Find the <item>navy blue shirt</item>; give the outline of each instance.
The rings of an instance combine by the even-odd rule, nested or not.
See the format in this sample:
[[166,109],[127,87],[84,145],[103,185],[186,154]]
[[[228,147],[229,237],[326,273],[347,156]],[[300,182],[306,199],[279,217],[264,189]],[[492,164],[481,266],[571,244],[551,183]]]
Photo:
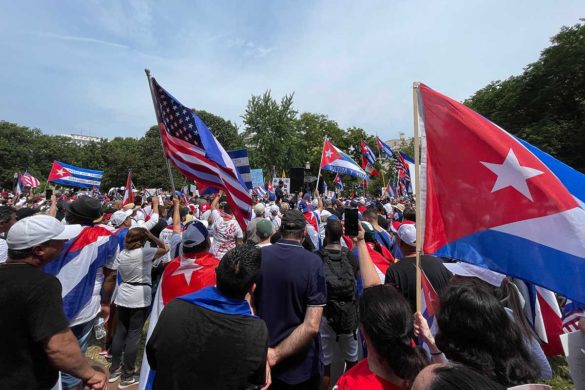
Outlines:
[[[257,313],[267,324],[270,339],[269,346],[274,347],[286,338],[303,322],[308,306],[326,306],[326,284],[321,257],[303,248],[298,242],[282,239],[275,244],[262,248],[262,266],[257,281],[257,286],[254,296]],[[271,373],[272,377],[289,384],[296,384],[304,382],[322,373],[320,338],[318,334],[307,347],[273,367]]]

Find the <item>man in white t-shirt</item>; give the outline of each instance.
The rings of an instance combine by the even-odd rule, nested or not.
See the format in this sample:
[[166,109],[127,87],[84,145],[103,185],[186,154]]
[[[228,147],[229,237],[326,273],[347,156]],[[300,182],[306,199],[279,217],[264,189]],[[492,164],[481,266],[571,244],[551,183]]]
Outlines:
[[220,191],[219,195],[213,200],[212,207],[212,213],[211,218],[213,221],[212,233],[214,238],[210,252],[219,259],[221,259],[225,253],[243,243],[243,232],[234,216],[230,206],[226,203],[222,203],[221,208],[219,204],[219,198],[224,193]]

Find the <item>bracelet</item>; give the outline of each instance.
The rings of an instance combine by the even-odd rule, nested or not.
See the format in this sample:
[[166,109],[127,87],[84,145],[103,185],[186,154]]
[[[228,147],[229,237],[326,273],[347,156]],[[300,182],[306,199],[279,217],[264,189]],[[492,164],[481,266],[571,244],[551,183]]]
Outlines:
[[437,356],[443,354],[442,351],[437,351],[439,352],[431,352],[429,353],[433,356]]

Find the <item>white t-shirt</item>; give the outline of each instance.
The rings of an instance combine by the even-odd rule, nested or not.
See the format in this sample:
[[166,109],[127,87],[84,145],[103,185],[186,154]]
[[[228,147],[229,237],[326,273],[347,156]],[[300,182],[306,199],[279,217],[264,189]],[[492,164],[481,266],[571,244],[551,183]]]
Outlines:
[[221,259],[225,253],[236,247],[236,239],[243,239],[243,232],[235,218],[226,221],[217,210],[213,210],[212,215],[213,223],[212,234],[214,239],[211,248],[210,252],[219,259]]
[[[151,273],[153,262],[157,249],[148,247],[144,247],[131,250],[122,250],[117,257],[114,266],[117,271],[120,275],[123,282],[119,285],[114,303],[121,306],[129,308],[140,308],[149,306],[151,303]],[[143,285],[134,285],[140,283]]]
[[[159,235],[159,239],[166,245],[170,247],[170,240],[173,234],[174,234],[172,226],[168,226],[162,230]],[[162,263],[166,263],[170,262],[173,258],[171,257],[172,255],[170,251],[169,251],[158,259],[157,260],[157,265],[162,262]]]

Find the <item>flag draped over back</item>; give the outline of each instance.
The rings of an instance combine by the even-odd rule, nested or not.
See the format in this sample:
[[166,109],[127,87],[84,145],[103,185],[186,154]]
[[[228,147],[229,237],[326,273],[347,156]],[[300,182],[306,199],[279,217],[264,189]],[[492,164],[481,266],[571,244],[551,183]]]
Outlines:
[[343,174],[357,177],[363,180],[368,180],[368,175],[355,161],[336,147],[328,140],[326,140],[324,146],[322,154],[320,167],[324,170],[328,170],[339,174]]
[[244,229],[250,216],[252,200],[245,182],[242,178],[228,154],[203,122],[194,111],[184,106],[158,84],[154,78],[150,78],[154,104],[157,116],[164,149],[166,156],[185,177],[196,181],[199,186],[216,188],[225,192],[229,204],[240,226]]
[[424,252],[460,260],[535,283],[579,302],[585,302],[585,208],[585,176],[531,145],[515,137],[467,107],[421,84],[417,90],[419,108],[419,129],[421,137],[421,216]]
[[99,270],[106,265],[106,263],[117,255],[119,240],[108,229],[98,226],[84,227],[76,238],[69,240],[65,245],[59,257],[44,266],[44,271],[56,276],[61,281],[64,311],[69,321],[73,318],[90,303]]
[[58,161],[54,161],[49,176],[48,181],[69,186],[88,188],[99,187],[103,176],[103,171],[93,170],[82,168],[67,164]]

